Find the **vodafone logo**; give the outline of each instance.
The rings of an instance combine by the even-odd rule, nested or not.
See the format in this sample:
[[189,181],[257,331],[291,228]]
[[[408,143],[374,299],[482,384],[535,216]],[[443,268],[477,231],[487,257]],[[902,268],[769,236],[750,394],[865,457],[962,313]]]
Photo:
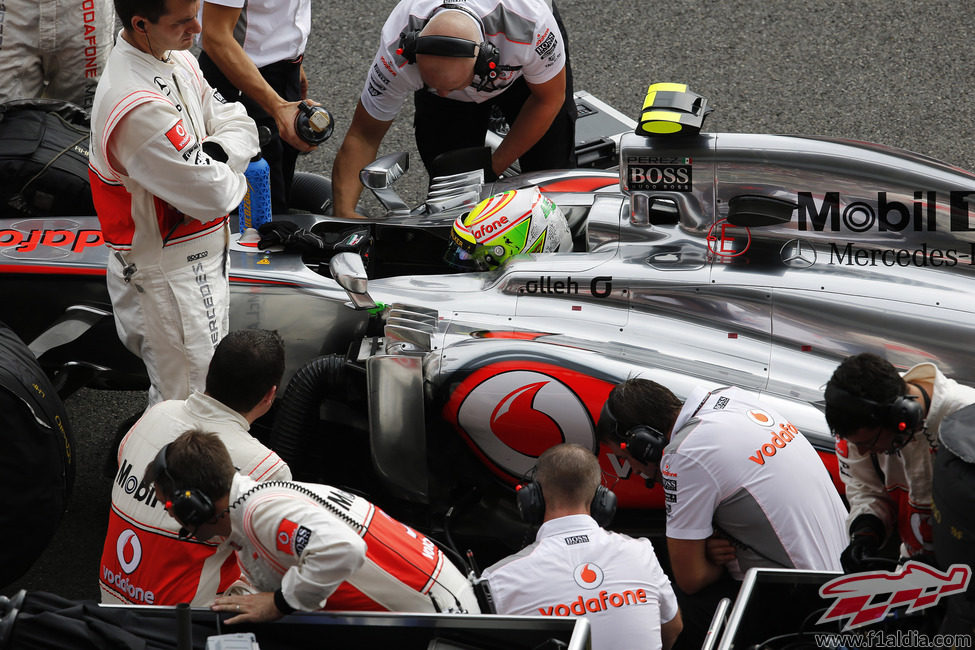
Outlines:
[[764,427],[772,427],[776,424],[774,418],[768,413],[759,409],[751,409],[746,412],[746,416],[754,423]]
[[174,146],[177,151],[181,151],[190,143],[191,138],[186,130],[182,120],[180,120],[166,132],[166,136]]
[[554,375],[532,370],[512,370],[491,376],[474,386],[460,404],[457,413],[457,424],[479,450],[501,469],[513,476],[522,477],[535,465],[537,458],[545,449],[563,442],[572,442],[590,448],[594,446],[594,431],[590,414],[576,393]]
[[602,569],[598,566],[592,563],[585,563],[576,567],[573,573],[573,577],[577,585],[584,589],[593,589],[597,588],[602,584],[604,577]]
[[116,546],[117,558],[121,569],[127,574],[131,574],[141,564],[142,554],[141,542],[134,530],[126,529],[118,537]]
[[502,216],[499,218],[477,226],[473,229],[472,233],[477,240],[480,241],[488,237],[486,236],[497,234],[506,228],[509,224],[509,220],[506,216]]

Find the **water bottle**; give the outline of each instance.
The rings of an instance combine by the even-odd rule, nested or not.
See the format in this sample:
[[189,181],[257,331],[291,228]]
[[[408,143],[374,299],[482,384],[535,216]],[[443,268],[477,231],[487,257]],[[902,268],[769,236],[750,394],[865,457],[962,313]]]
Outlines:
[[[242,235],[247,228],[258,228],[265,223],[271,221],[272,213],[270,186],[270,168],[260,151],[251,160],[244,173],[247,184],[247,190],[243,199],[238,208],[239,222],[239,231]],[[259,130],[259,138],[263,147],[270,135],[269,129],[262,126]]]

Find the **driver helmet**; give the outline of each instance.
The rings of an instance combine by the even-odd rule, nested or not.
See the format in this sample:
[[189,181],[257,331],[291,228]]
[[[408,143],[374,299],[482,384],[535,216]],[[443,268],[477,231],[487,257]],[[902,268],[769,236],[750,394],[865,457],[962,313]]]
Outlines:
[[537,186],[519,190],[511,190],[494,195],[480,202],[469,212],[458,217],[452,226],[450,246],[445,254],[445,261],[453,267],[464,270],[492,271],[509,258],[522,253],[558,252],[571,250],[572,240],[566,219],[559,207],[541,193]]

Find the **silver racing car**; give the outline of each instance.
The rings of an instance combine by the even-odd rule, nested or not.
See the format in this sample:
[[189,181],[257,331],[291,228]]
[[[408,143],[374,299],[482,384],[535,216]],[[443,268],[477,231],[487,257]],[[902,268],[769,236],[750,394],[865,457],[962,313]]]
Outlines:
[[[689,92],[636,123],[583,93],[581,124],[610,115],[617,130],[593,141],[611,149],[615,165],[516,175],[486,184],[480,170],[432,180],[425,203],[410,208],[392,187],[408,167],[406,154],[387,155],[362,171],[362,179],[388,211],[364,222],[311,214],[280,215],[330,244],[315,254],[259,247],[245,238],[232,244],[232,328],[276,328],[287,340],[289,386],[278,406],[270,444],[308,479],[347,469],[365,490],[386,489],[391,497],[433,519],[448,515],[503,536],[511,500],[502,498],[530,471],[542,450],[565,440],[595,447],[595,423],[612,385],[635,375],[654,379],[683,397],[695,386],[737,385],[755,391],[805,433],[836,477],[833,444],[820,409],[824,384],[842,357],[866,350],[883,355],[900,368],[931,360],[959,381],[975,385],[975,224],[968,199],[975,196],[975,175],[921,155],[873,144],[831,138],[699,132],[708,101]],[[116,340],[103,278],[107,254],[94,216],[0,220],[0,263],[5,317],[67,392],[78,385],[136,388],[144,379],[140,364]],[[454,220],[482,199],[501,191],[536,186],[558,205],[569,222],[572,251],[516,256],[492,271],[457,272],[442,261]],[[600,460],[624,511],[662,509],[662,490],[648,491],[628,465],[603,450]],[[758,457],[772,456],[775,445],[755,450]]]

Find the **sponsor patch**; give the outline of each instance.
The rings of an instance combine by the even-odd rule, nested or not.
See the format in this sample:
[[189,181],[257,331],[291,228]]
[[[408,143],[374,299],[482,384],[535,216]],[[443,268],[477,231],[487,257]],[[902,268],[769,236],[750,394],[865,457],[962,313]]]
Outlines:
[[835,448],[837,455],[838,455],[844,458],[848,458],[849,454],[848,440],[838,438],[835,442]]
[[588,543],[589,539],[587,535],[578,535],[574,536],[570,536],[563,539],[567,545],[574,545],[584,543]]
[[175,125],[166,132],[166,136],[177,151],[181,151],[191,142],[192,138],[185,128],[182,120],[179,120]]
[[745,412],[748,419],[757,424],[764,427],[771,427],[775,425],[775,421],[771,415],[764,411],[759,409],[752,409]]
[[546,38],[537,46],[535,47],[535,51],[540,58],[545,58],[550,55],[557,45],[557,41],[554,34],[550,32]]
[[676,479],[669,479],[665,478],[661,480],[664,491],[670,491],[675,492],[677,489],[677,483]]
[[716,402],[714,406],[714,410],[721,410],[725,408],[731,399],[725,396],[721,396]]
[[294,547],[295,555],[300,556],[304,550],[311,536],[311,530],[303,526],[299,526],[294,536]]
[[294,555],[292,548],[292,540],[294,540],[299,529],[298,524],[287,519],[283,519],[279,525],[277,532],[276,541],[277,550],[290,555]]

